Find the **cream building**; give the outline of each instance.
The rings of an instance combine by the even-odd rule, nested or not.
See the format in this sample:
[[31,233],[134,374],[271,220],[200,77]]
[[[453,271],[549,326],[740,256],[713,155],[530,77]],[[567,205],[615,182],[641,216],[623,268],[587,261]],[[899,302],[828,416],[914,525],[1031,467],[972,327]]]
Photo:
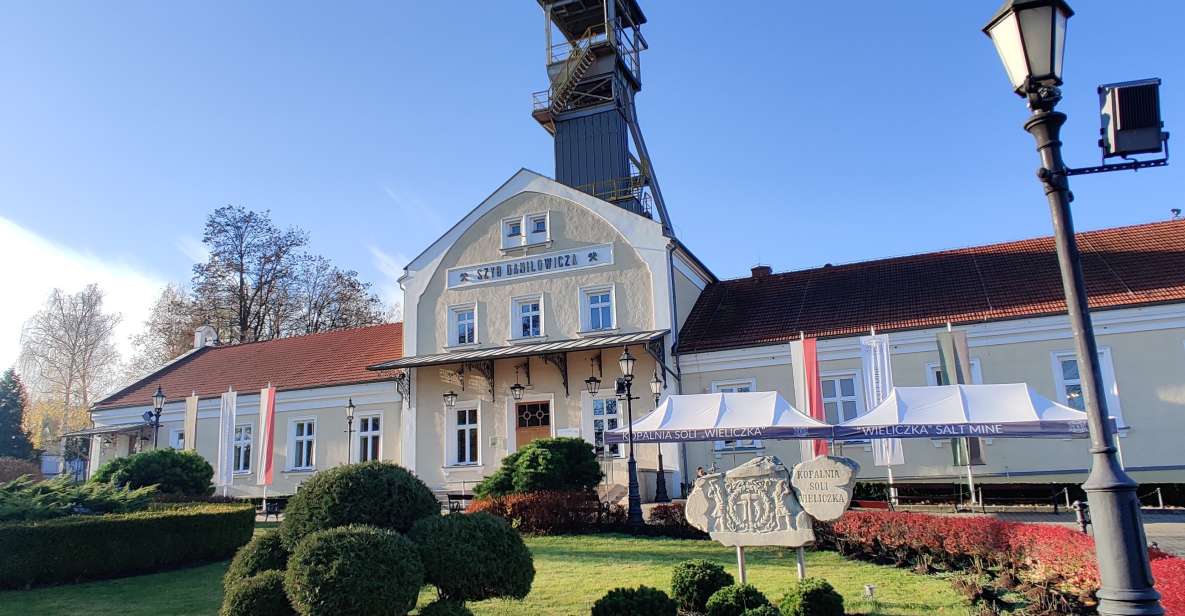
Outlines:
[[[279,388],[274,493],[290,493],[311,472],[348,461],[347,451],[374,451],[377,458],[398,461],[440,492],[467,492],[511,453],[537,437],[566,436],[587,440],[601,458],[608,483],[625,485],[625,447],[603,445],[603,431],[626,424],[627,406],[614,395],[619,358],[627,348],[638,359],[633,384],[635,419],[655,407],[649,384],[656,381],[660,394],[773,389],[795,402],[789,344],[803,335],[817,340],[827,418],[834,423],[865,413],[858,337],[873,331],[890,336],[895,385],[933,385],[938,367],[936,333],[949,325],[968,331],[973,377],[983,383],[1028,383],[1045,396],[1075,405],[1080,391],[1052,239],[1044,238],[782,273],[761,266],[742,279],[720,281],[678,240],[639,129],[634,100],[641,88],[642,12],[634,0],[539,1],[546,15],[547,90],[536,93],[532,116],[555,138],[555,180],[524,169],[515,174],[411,262],[401,280],[405,324],[248,345],[199,348],[95,406],[92,464],[144,447],[141,416],[157,383],[169,394],[161,446],[193,447],[179,431],[183,398],[194,392],[201,398],[195,447],[213,461],[219,394],[231,386],[240,392],[239,411],[246,427],[258,411],[258,390],[270,381]],[[1082,233],[1079,238],[1111,411],[1121,419],[1123,460],[1138,482],[1185,483],[1185,461],[1177,444],[1185,401],[1185,220]],[[1089,462],[1085,441],[986,440],[981,481],[1081,482]],[[764,452],[797,462],[799,447],[791,442],[738,441],[637,447],[644,501],[654,497],[660,460],[672,496],[698,466],[728,468]],[[959,482],[947,440],[906,442],[906,464],[893,473],[902,481]],[[369,422],[348,446],[342,411],[351,398]],[[865,442],[840,445],[861,462],[864,479],[883,477]],[[251,467],[236,478],[234,494],[260,495]],[[237,430],[240,453],[255,435]]]

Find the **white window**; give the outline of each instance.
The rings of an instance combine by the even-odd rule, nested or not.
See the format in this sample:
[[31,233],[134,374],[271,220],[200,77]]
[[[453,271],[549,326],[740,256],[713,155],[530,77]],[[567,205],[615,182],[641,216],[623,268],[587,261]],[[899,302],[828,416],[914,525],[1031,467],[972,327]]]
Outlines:
[[616,328],[614,293],[613,287],[600,287],[581,290],[581,304],[582,308],[581,321],[581,330],[589,332],[611,330]]
[[502,220],[501,245],[503,249],[508,249],[547,243],[550,239],[550,217],[548,212],[544,212],[506,218]]
[[592,402],[594,449],[597,457],[619,457],[623,454],[620,444],[605,444],[605,431],[617,429],[620,425],[621,416],[619,412],[618,401],[614,396],[610,398],[594,398]]
[[305,420],[296,420],[292,423],[291,438],[292,448],[291,457],[292,463],[290,467],[294,470],[307,470],[315,467],[315,420],[307,419]]
[[477,316],[475,303],[469,305],[450,307],[448,317],[448,337],[446,347],[452,347],[472,345],[477,342]]
[[[1082,396],[1082,384],[1075,352],[1053,352],[1053,367],[1058,399],[1060,402],[1079,410],[1084,410],[1084,400]],[[1119,399],[1118,390],[1110,350],[1102,347],[1099,351],[1100,374],[1104,389],[1108,413],[1115,418],[1118,426],[1124,428],[1128,427],[1123,417]]]
[[[756,386],[755,379],[741,379],[743,380],[714,382],[712,384],[712,389],[713,393],[737,393],[752,392],[756,390]],[[715,449],[720,450],[753,449],[761,448],[762,444],[761,440],[755,439],[741,439],[737,440],[731,440],[715,441]]]
[[543,324],[543,305],[542,296],[534,296],[525,298],[519,298],[511,301],[511,338],[518,339],[541,337],[544,333]]
[[357,461],[363,462],[381,459],[381,420],[379,415],[363,416],[359,418],[358,437]]
[[[943,371],[940,362],[931,362],[926,364],[926,379],[927,385],[934,386],[941,384],[943,381]],[[982,384],[983,380],[980,366],[980,362],[978,358],[971,358],[969,363],[971,367],[971,384]]]
[[183,450],[185,447],[184,431],[179,429],[173,429],[170,434],[170,447],[177,450]]
[[827,423],[834,425],[857,417],[860,412],[860,398],[857,386],[857,375],[853,374],[820,377],[820,381],[824,410]]
[[450,410],[452,417],[452,441],[448,448],[450,455],[448,465],[458,466],[465,465],[479,465],[480,459],[479,412],[477,406],[474,404],[462,409],[459,405]]
[[234,431],[232,468],[234,473],[248,473],[251,469],[252,429],[251,425],[237,425]]

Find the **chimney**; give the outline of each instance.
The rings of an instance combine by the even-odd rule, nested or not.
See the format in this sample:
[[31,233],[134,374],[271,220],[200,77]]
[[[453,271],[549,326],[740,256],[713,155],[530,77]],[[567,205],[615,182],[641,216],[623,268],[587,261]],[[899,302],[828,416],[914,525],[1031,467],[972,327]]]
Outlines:
[[196,328],[194,335],[194,349],[210,346],[217,346],[219,342],[217,332],[215,328],[208,324],[205,324]]
[[767,265],[757,265],[751,268],[751,272],[752,278],[757,279],[766,277],[772,274],[772,268]]

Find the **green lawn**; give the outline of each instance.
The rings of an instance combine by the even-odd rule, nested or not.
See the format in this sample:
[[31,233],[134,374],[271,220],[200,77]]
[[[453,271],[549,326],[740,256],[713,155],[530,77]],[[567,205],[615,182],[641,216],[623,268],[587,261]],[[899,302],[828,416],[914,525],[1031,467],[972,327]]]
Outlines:
[[[503,616],[528,614],[587,615],[591,604],[610,588],[644,584],[668,590],[672,565],[687,558],[706,558],[722,563],[735,574],[734,552],[713,542],[597,535],[527,538],[534,555],[537,574],[531,595],[523,602],[493,600],[470,605],[477,616]],[[0,614],[28,615],[84,614],[88,616],[215,615],[221,599],[220,579],[227,563],[214,564],[144,576],[66,586],[0,593]],[[825,577],[844,595],[848,613],[896,615],[917,614],[967,614],[966,605],[944,580],[912,574],[907,571],[845,560],[832,552],[808,552],[808,575]],[[749,580],[776,602],[794,579],[794,551],[751,548],[747,553]],[[878,606],[860,600],[864,584],[877,585]],[[420,604],[430,601],[434,593],[426,590]]]

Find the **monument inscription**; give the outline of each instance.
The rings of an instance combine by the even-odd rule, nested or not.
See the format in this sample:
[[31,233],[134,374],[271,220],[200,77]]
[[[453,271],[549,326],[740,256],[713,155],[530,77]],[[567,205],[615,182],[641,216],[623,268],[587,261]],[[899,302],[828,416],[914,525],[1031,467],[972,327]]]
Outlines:
[[849,506],[859,466],[854,460],[832,456],[820,456],[813,459],[802,462],[794,467],[791,479],[797,498],[803,509],[815,519],[822,521],[831,521],[839,518]]

